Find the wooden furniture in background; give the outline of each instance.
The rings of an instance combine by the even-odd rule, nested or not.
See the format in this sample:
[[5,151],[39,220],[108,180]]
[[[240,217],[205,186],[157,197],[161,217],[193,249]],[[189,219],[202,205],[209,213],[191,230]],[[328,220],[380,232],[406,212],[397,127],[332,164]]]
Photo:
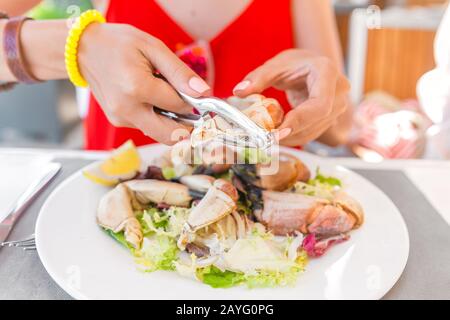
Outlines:
[[387,0],[374,0],[372,1],[374,5],[376,5],[382,9],[385,8],[386,4],[387,6]]
[[343,14],[337,14],[336,16],[336,20],[338,28],[338,31],[344,59],[347,57],[348,45],[349,33],[349,29],[350,13],[347,13]]
[[376,29],[368,31],[367,52],[364,89],[365,93],[376,90],[382,90],[400,99],[416,98],[416,86],[417,82],[422,75],[434,67],[433,44],[435,33],[433,30],[423,30],[401,29],[385,28],[387,29]]
[[409,6],[424,6],[440,4],[444,4],[449,0],[406,0],[406,5]]
[[346,8],[341,8],[339,11],[339,7],[336,7],[336,21],[343,54],[344,59],[347,59],[348,50],[349,34],[349,30],[350,18],[353,10],[359,8],[366,8],[371,5],[378,5],[381,9],[384,8],[386,0],[369,0],[366,5],[360,5],[350,6]]

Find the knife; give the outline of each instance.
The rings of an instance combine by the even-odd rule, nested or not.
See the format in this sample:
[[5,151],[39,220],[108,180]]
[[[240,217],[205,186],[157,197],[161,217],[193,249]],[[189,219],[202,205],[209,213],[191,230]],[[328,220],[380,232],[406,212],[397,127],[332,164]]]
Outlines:
[[61,169],[61,164],[52,162],[47,165],[45,170],[39,179],[38,179],[28,187],[24,193],[20,196],[6,216],[6,217],[0,224],[0,243],[4,242],[7,238],[15,224],[18,219],[31,202],[56,175]]

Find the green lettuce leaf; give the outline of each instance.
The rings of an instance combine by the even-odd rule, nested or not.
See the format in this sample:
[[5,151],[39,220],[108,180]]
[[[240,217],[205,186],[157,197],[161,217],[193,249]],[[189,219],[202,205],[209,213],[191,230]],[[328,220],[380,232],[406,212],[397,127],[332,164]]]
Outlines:
[[173,179],[177,177],[175,170],[173,167],[166,167],[162,168],[162,173],[163,177],[167,180],[169,180]]
[[114,233],[112,230],[108,229],[103,229],[107,235],[108,234],[110,236],[119,243],[126,248],[131,250],[132,251],[135,249],[126,241],[125,236],[123,230],[122,232]]
[[318,185],[327,185],[333,187],[342,187],[342,183],[341,180],[335,177],[323,175],[320,171],[320,168],[317,168],[316,173],[316,175],[314,179],[310,179],[308,182],[309,185],[317,186]]
[[184,208],[172,206],[168,209],[160,210],[156,208],[150,208],[145,210],[141,216],[138,216],[138,219],[142,227],[145,236],[156,234],[158,235],[162,235],[174,238],[178,236],[181,232],[183,226],[186,221],[189,214],[190,210],[189,208]]
[[273,272],[275,271],[268,272],[262,271],[255,275],[250,275],[245,277],[245,282],[248,288],[270,288],[274,287],[283,286],[295,285],[298,278],[299,273],[302,269],[293,268],[291,272]]
[[201,268],[197,270],[197,277],[204,283],[214,288],[227,288],[232,287],[238,285],[243,282],[244,278],[244,274],[230,271],[222,271],[216,267],[210,266],[205,268]]
[[262,164],[266,164],[270,163],[271,159],[270,155],[268,155],[266,151],[261,149],[253,148],[245,148],[243,151],[242,156],[245,162],[245,164],[257,164],[261,163]]
[[262,288],[271,287],[288,286],[292,286],[296,284],[299,274],[305,271],[306,266],[308,262],[308,257],[305,251],[303,250],[297,255],[299,256],[295,259],[296,264],[289,272],[263,271],[258,272],[256,275],[249,275],[245,277],[245,282],[248,288]]
[[267,288],[283,286],[291,286],[296,284],[299,274],[304,272],[308,260],[307,255],[303,250],[296,259],[296,263],[288,272],[272,271],[261,271],[251,274],[247,274],[240,272],[235,272],[227,270],[223,271],[214,266],[210,266],[197,269],[196,274],[197,278],[204,283],[214,288],[228,288],[242,284],[247,286],[249,288]]
[[135,262],[144,268],[141,269],[146,272],[152,272],[158,270],[175,270],[174,262],[177,260],[179,250],[175,240],[171,237],[160,235],[156,235],[144,238],[142,248],[135,252]]

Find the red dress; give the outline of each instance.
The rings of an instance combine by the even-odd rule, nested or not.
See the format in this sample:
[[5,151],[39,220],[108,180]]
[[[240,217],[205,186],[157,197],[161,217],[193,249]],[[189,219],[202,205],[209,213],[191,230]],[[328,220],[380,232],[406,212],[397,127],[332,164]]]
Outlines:
[[[214,64],[214,78],[212,82],[213,94],[219,97],[226,97],[230,96],[235,85],[242,80],[245,75],[281,51],[294,47],[290,0],[273,1],[265,0],[253,0],[244,12],[208,43]],[[106,17],[109,22],[130,24],[160,39],[170,48],[175,51],[181,44],[188,45],[196,41],[181,28],[154,0],[136,0],[132,2],[123,0],[110,0],[110,5]],[[85,122],[86,138],[86,148],[92,150],[105,150],[117,147],[130,138],[138,145],[154,143],[152,139],[146,136],[136,129],[118,128],[110,124],[96,100],[91,96],[88,114]],[[290,108],[284,93],[273,89],[269,89],[263,94],[278,99],[287,112]]]

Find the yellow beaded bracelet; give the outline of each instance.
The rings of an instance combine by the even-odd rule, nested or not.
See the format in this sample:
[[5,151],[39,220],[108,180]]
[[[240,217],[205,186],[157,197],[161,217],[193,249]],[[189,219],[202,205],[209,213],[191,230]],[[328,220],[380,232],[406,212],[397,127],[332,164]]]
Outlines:
[[88,26],[92,23],[96,22],[101,23],[107,22],[100,12],[96,10],[88,10],[81,14],[77,19],[73,25],[70,30],[66,41],[65,50],[65,63],[67,72],[70,80],[75,86],[80,87],[88,87],[88,83],[81,74],[79,70],[78,63],[78,48],[80,39],[83,33]]

